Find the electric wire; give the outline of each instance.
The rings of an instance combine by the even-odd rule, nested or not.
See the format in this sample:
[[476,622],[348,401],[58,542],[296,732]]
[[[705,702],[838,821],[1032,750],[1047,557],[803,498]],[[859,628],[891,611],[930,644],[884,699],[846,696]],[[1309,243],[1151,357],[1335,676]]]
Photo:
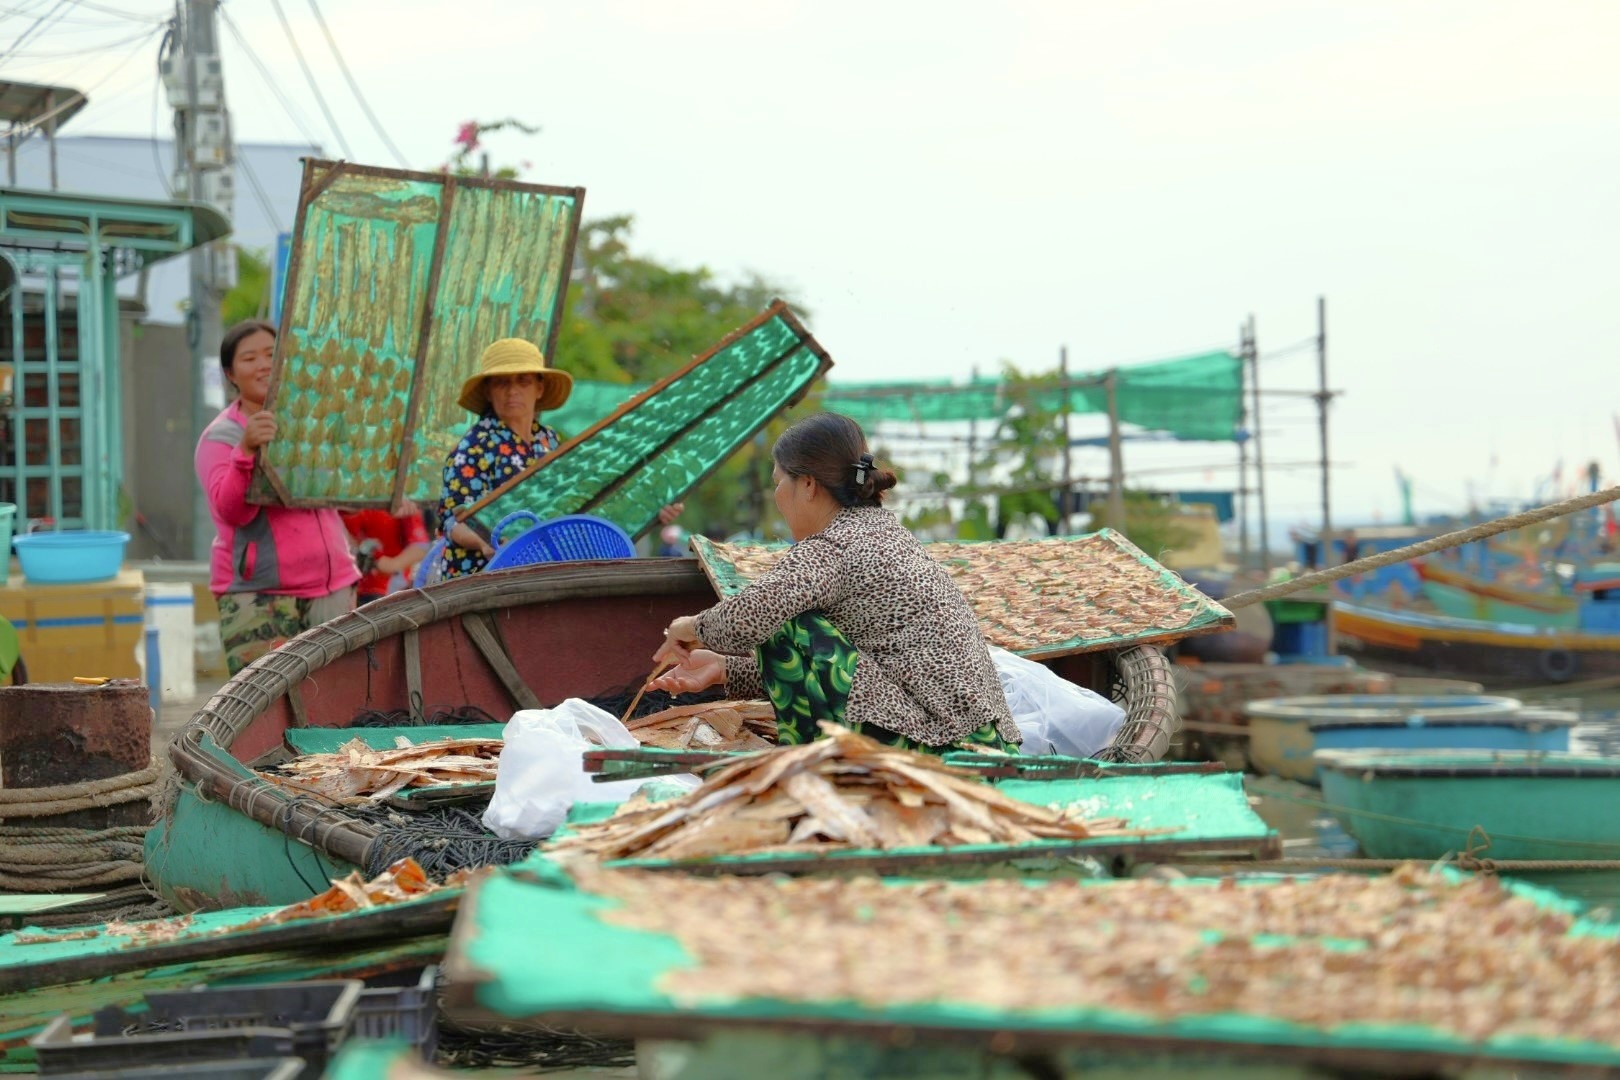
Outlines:
[[225,26],[261,77],[263,81],[307,143],[312,147],[319,147],[321,140],[311,133],[307,120],[281,90],[278,82],[249,44],[225,9],[221,6],[219,13]]
[[340,51],[336,41],[325,20],[315,0],[309,0],[309,5],[337,63],[352,92],[375,132],[401,167],[408,168],[409,164],[385,131],[381,123],[369,105]]
[[346,158],[353,160],[353,154],[334,116],[321,91],[298,43],[295,34],[279,0],[270,0],[305,78]]
[[36,18],[34,22],[27,27],[5,52],[0,54],[0,61],[5,61],[42,28],[54,16],[58,16],[67,5],[69,0],[59,0],[51,10]]

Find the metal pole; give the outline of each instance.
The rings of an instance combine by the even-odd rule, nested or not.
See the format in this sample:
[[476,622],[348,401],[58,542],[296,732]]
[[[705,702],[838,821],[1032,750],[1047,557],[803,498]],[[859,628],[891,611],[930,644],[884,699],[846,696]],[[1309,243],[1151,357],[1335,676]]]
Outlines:
[[1071,530],[1070,508],[1072,501],[1072,457],[1070,441],[1070,418],[1072,410],[1071,391],[1069,384],[1069,364],[1067,346],[1060,346],[1060,381],[1063,397],[1061,414],[1062,436],[1062,483],[1059,522],[1060,535],[1068,535]]
[[1239,531],[1239,567],[1247,571],[1251,553],[1249,526],[1250,498],[1247,446],[1251,434],[1245,393],[1248,371],[1247,324],[1240,328],[1240,350],[1242,369],[1240,384],[1240,419],[1241,437],[1237,444],[1238,457],[1237,512]]
[[1258,542],[1262,572],[1269,575],[1271,568],[1271,555],[1269,545],[1269,525],[1266,494],[1266,478],[1263,451],[1261,393],[1258,371],[1258,356],[1257,335],[1254,316],[1250,313],[1244,337],[1244,354],[1248,365],[1253,397],[1253,416],[1252,429],[1254,446],[1255,484],[1258,513]]
[[1112,527],[1125,535],[1126,524],[1123,465],[1117,399],[1117,368],[1109,372],[1105,379],[1109,427],[1108,440],[1110,463],[1109,488],[1109,516]]
[[1322,539],[1322,567],[1331,567],[1336,561],[1333,549],[1333,530],[1330,505],[1330,488],[1328,408],[1332,396],[1328,389],[1327,372],[1325,297],[1319,297],[1317,306],[1318,320],[1317,351],[1318,355],[1319,387],[1317,397],[1319,413],[1321,468]]
[[55,192],[58,188],[57,146],[55,138],[57,123],[55,113],[56,100],[54,91],[48,91],[46,97],[46,117],[44,133],[47,144],[49,168],[49,189]]

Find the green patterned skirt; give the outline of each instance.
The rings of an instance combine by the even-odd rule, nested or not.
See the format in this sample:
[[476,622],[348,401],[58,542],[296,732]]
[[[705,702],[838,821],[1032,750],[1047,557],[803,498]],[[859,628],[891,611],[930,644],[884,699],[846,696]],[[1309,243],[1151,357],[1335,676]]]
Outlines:
[[980,728],[955,744],[932,747],[872,724],[846,721],[845,712],[859,657],[857,650],[823,613],[808,611],[789,620],[755,651],[760,678],[777,717],[777,740],[779,745],[798,745],[819,737],[818,722],[827,721],[842,725],[885,744],[922,752],[941,753],[964,747],[985,747],[1016,754],[1016,746],[1005,741],[992,723]]

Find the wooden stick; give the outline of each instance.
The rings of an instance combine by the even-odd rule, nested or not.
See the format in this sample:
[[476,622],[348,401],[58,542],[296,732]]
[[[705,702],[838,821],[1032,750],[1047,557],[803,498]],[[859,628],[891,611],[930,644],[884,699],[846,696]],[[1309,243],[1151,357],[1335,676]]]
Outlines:
[[673,665],[669,660],[660,663],[648,677],[634,696],[621,719],[621,724],[627,724],[635,709],[651,682],[657,678],[665,671]]

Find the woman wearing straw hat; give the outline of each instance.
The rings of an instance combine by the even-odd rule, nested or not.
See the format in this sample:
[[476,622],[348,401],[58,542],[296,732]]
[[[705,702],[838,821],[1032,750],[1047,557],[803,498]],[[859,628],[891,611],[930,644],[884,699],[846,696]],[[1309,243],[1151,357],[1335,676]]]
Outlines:
[[[464,383],[458,403],[479,416],[446,461],[443,494],[439,507],[440,528],[447,540],[439,566],[440,577],[454,577],[481,571],[495,551],[489,542],[468,524],[456,521],[456,511],[480,499],[558,448],[561,438],[555,430],[539,422],[540,412],[560,407],[572,393],[573,379],[568,373],[549,367],[539,348],[524,339],[506,338],[492,343],[482,354],[479,370]],[[667,524],[681,512],[681,503],[664,507],[659,519]]]
[[548,366],[539,348],[527,341],[509,337],[490,344],[482,354],[478,371],[465,381],[458,401],[462,407],[479,416],[448,458],[444,469],[444,489],[439,508],[440,527],[447,539],[440,565],[440,575],[447,578],[481,571],[494,550],[490,543],[467,523],[457,522],[455,511],[480,499],[557,448],[561,440],[557,432],[539,421],[540,411],[560,407],[573,391],[571,375]]

